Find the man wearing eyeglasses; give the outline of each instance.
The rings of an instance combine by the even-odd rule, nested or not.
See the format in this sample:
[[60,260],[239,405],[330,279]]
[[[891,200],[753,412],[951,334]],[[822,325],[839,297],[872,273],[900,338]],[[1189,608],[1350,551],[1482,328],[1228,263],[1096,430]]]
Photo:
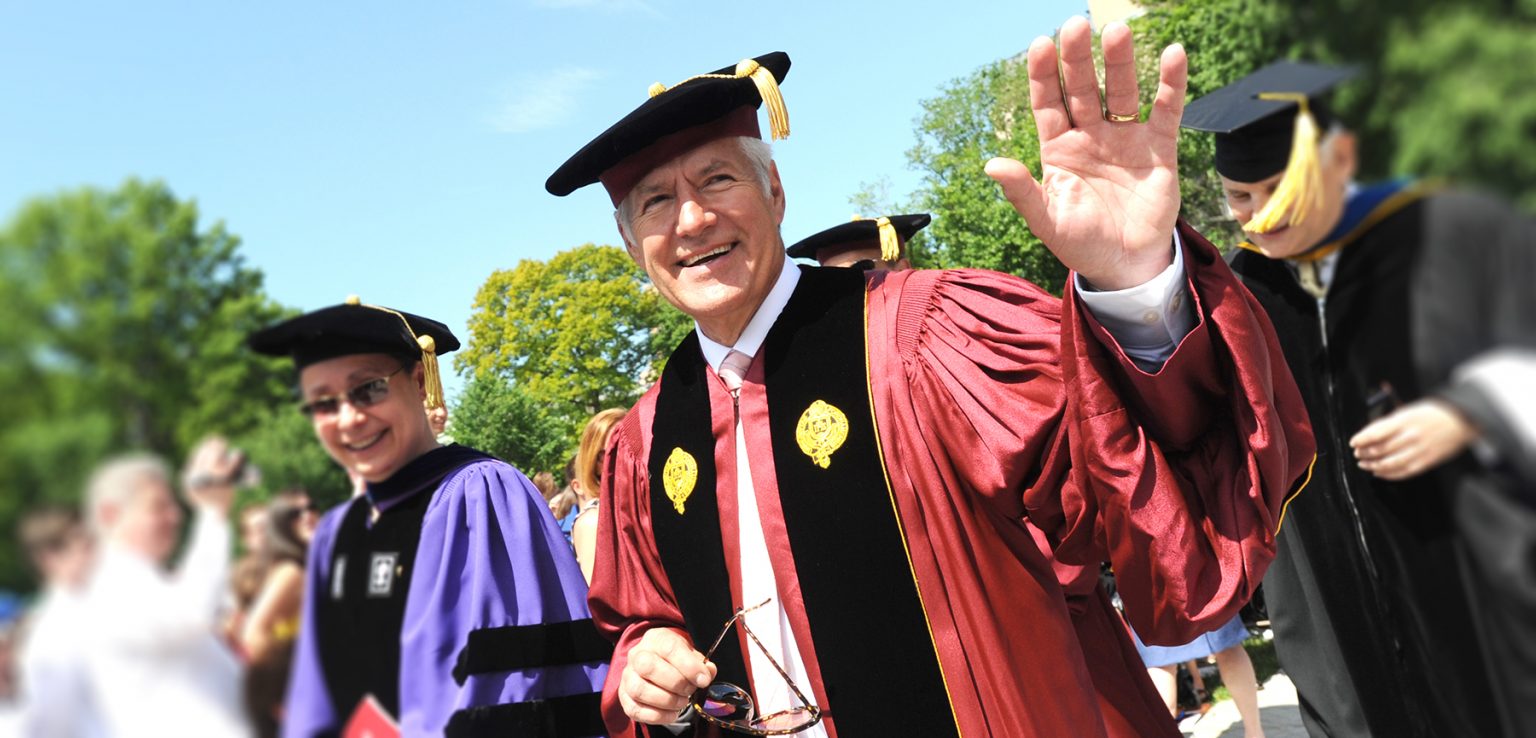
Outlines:
[[534,485],[509,465],[470,448],[438,444],[428,412],[443,406],[436,356],[457,349],[458,341],[442,323],[386,308],[363,304],[354,298],[259,331],[248,342],[259,353],[292,357],[297,368],[301,407],[332,459],[366,483],[365,492],[323,516],[309,551],[307,590],[283,726],[285,736],[337,735],[344,727],[396,723],[404,735],[477,735],[590,736],[605,733],[595,715],[609,649],[594,629],[585,603],[586,586],[573,555]]
[[875,218],[860,218],[823,230],[788,247],[785,254],[792,258],[813,260],[823,267],[843,267],[866,271],[899,271],[913,268],[905,250],[907,244],[915,234],[930,223],[931,215],[924,213],[886,216]]
[[1158,642],[1177,642],[1226,621],[1247,599],[1271,558],[1280,507],[1314,455],[1303,410],[1271,329],[1210,246],[1191,229],[1177,227],[1176,137],[1187,71],[1181,48],[1165,50],[1151,121],[1138,125],[1135,69],[1129,28],[1114,24],[1104,31],[1105,87],[1101,104],[1087,21],[1074,18],[1061,30],[1061,63],[1050,39],[1037,39],[1028,53],[1032,100],[1042,143],[1043,183],[1014,161],[994,160],[987,168],[1038,235],[1077,276],[1064,301],[1009,275],[969,270],[878,272],[798,268],[787,262],[779,229],[787,201],[778,169],[761,137],[756,108],[765,105],[774,138],[788,134],[787,111],[778,87],[790,68],[787,54],[770,54],[652,91],[650,99],[574,155],[545,184],[556,196],[601,181],[628,249],[661,293],[698,325],[611,440],[591,602],[597,625],[618,642],[602,705],[610,731],[689,731],[689,710],[736,733],[820,736],[1104,736],[1108,733],[1057,578],[1023,521],[1034,522],[1064,562],[1114,561],[1129,619]]

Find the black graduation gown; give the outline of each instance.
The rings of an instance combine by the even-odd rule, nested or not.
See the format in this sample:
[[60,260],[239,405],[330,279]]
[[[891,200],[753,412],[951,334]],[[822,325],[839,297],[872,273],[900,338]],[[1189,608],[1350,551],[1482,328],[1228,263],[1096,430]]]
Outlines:
[[1300,287],[1290,264],[1237,250],[1229,261],[1270,315],[1311,415],[1319,454],[1311,482],[1287,508],[1277,543],[1277,557],[1263,583],[1282,665],[1298,687],[1304,720],[1312,736],[1498,736],[1496,712],[1467,594],[1469,583],[1451,510],[1456,488],[1488,474],[1469,453],[1411,481],[1385,482],[1356,466],[1347,440],[1371,420],[1368,399],[1389,389],[1403,404],[1431,394],[1454,400],[1451,372],[1463,362],[1504,342],[1529,340],[1536,273],[1507,267],[1515,251],[1530,265],[1530,235],[1517,235],[1520,218],[1490,199],[1444,193],[1418,200],[1376,223],[1343,247],[1323,305]]

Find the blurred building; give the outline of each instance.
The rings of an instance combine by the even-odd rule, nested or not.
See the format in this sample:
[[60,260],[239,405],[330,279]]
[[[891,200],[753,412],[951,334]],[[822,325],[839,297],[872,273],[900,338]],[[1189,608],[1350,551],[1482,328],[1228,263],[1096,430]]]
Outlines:
[[1145,9],[1131,0],[1088,0],[1089,15],[1095,34],[1099,33],[1105,25],[1117,21],[1127,21],[1145,13]]

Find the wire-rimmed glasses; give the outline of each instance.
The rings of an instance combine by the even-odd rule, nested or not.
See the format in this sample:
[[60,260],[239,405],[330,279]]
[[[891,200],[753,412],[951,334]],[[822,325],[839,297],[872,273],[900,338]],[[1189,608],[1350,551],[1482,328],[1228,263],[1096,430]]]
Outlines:
[[695,693],[691,701],[695,714],[705,721],[737,733],[758,736],[787,735],[804,730],[817,724],[821,718],[820,708],[810,702],[780,664],[768,651],[746,623],[743,615],[771,603],[771,598],[753,606],[741,608],[726,622],[719,635],[704,657],[711,661],[716,650],[738,621],[743,631],[784,680],[801,705],[762,716],[756,715],[756,706],[749,692],[739,686],[728,682],[718,681]]

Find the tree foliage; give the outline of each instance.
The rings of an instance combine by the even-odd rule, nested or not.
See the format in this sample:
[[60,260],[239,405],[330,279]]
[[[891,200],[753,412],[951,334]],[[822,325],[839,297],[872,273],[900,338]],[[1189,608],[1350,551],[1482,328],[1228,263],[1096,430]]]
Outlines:
[[1366,121],[1374,133],[1362,142],[1369,148],[1383,138],[1393,143],[1388,171],[1469,181],[1498,190],[1529,208],[1536,208],[1536,79],[1536,3],[1529,3],[1524,13],[1505,13],[1463,6],[1438,9],[1416,25],[1396,27],[1380,61],[1384,83]]
[[[473,379],[465,398],[490,404],[491,395],[509,395],[496,401],[506,407],[518,407],[519,396],[537,399],[537,410],[559,422],[570,440],[592,414],[606,408],[631,406],[676,343],[692,328],[692,322],[665,302],[622,248],[589,244],[555,254],[549,261],[524,260],[513,269],[494,272],[477,293],[468,344],[455,360],[457,369]],[[470,413],[462,407],[453,414],[463,419]]]
[[[86,188],[26,202],[0,231],[0,394],[7,398],[0,406],[0,527],[11,529],[20,510],[41,501],[74,502],[91,467],[105,455],[131,449],[154,451],[176,462],[203,433],[238,435],[260,426],[270,408],[291,398],[285,362],[263,359],[244,349],[247,332],[286,314],[262,293],[262,273],[247,266],[238,251],[239,240],[220,224],[202,225],[196,203],[181,201],[162,183],[129,180],[115,190]],[[0,557],[0,586],[22,579],[9,546]]]
[[547,411],[545,404],[532,394],[521,389],[502,376],[488,373],[472,378],[458,398],[450,420],[449,433],[457,442],[492,454],[516,467],[530,477],[540,471],[560,472],[578,441],[570,425]]
[[261,471],[258,489],[241,493],[245,501],[261,501],[284,489],[303,488],[320,509],[327,509],[349,499],[352,490],[351,483],[345,472],[327,453],[316,438],[311,422],[289,402],[269,409],[253,428],[232,438],[232,443],[246,453],[248,458]]
[[936,98],[922,101],[922,112],[917,122],[917,142],[908,153],[908,163],[922,174],[922,187],[914,197],[914,209],[935,213],[935,222],[926,229],[927,246],[915,253],[916,265],[926,267],[978,267],[1019,274],[1051,290],[1060,291],[1066,270],[1030,231],[982,168],[987,159],[998,156],[1015,157],[1039,173],[1038,140],[1028,102],[1028,84],[1022,57],[995,62],[947,85]]

